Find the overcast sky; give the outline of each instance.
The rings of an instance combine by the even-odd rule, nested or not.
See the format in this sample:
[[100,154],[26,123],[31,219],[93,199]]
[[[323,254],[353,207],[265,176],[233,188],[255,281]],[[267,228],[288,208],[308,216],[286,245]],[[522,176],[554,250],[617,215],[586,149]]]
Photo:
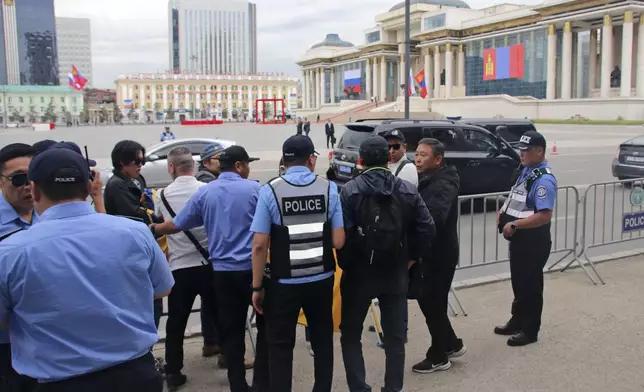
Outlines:
[[[167,0],[55,0],[57,16],[90,18],[92,29],[93,85],[97,87],[113,87],[115,78],[119,73],[154,72],[168,69],[168,11]],[[341,38],[357,45],[364,43],[363,31],[375,25],[375,15],[387,11],[397,0],[254,0],[257,6],[259,72],[284,72],[292,76],[300,76],[299,69],[295,62],[310,46],[323,40],[326,34],[331,32],[340,34]],[[533,4],[542,2],[537,0],[506,1],[502,0],[465,0],[473,9],[500,3],[509,2],[525,4]]]

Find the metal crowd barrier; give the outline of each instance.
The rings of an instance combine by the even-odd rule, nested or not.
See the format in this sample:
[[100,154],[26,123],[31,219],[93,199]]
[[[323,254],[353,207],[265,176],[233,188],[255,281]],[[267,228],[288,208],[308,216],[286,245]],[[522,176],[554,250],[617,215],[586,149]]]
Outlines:
[[[591,249],[618,245],[624,243],[644,239],[644,178],[605,182],[590,185],[586,190],[581,200],[582,208],[582,225],[578,259],[591,267],[594,273],[601,283],[605,283],[588,254]],[[568,263],[563,269],[564,272],[572,263]]]
[[[509,192],[499,192],[484,194],[463,196],[459,197],[459,210],[458,233],[460,245],[460,258],[457,270],[462,271],[473,268],[490,268],[490,274],[496,274],[493,265],[509,261],[509,243],[499,234],[497,224],[497,215]],[[558,187],[558,194],[553,213],[551,231],[552,235],[552,247],[551,254],[556,254],[558,258],[554,263],[558,263],[571,255],[576,259],[579,194],[578,190],[573,186]]]

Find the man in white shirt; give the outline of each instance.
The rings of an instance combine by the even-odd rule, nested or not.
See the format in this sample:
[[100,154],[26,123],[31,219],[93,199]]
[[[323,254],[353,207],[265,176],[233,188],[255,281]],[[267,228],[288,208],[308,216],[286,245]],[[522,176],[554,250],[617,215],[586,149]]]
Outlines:
[[387,141],[389,145],[389,161],[388,168],[394,175],[409,182],[417,187],[418,185],[418,173],[414,162],[408,160],[406,156],[407,148],[405,137],[401,131],[394,129],[385,132],[383,136]]
[[[166,325],[166,361],[165,370],[167,377],[168,391],[174,391],[188,380],[181,372],[183,365],[183,345],[185,329],[196,297],[201,296],[201,307],[216,314],[213,281],[213,271],[208,259],[208,242],[204,227],[199,228],[168,236],[169,263],[176,283],[171,294],[168,298],[168,317]],[[193,176],[195,163],[188,148],[178,147],[168,153],[168,170],[174,181],[159,193],[155,202],[157,216],[163,216],[164,220],[171,220],[185,205],[198,189],[206,184],[199,181]]]

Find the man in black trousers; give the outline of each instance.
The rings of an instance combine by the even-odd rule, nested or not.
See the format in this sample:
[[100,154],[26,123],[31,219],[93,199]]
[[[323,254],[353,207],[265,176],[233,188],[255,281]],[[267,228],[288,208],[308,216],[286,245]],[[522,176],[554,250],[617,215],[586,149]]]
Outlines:
[[425,359],[411,368],[415,373],[430,373],[447,370],[451,367],[450,358],[460,357],[466,353],[467,348],[454,332],[447,314],[448,306],[448,298],[459,257],[459,245],[457,229],[458,213],[459,177],[455,168],[444,164],[444,145],[436,139],[420,139],[416,152],[416,164],[419,175],[418,190],[435,222],[436,230],[436,238],[428,254],[421,262],[422,280],[418,303],[425,317],[428,328],[432,338],[432,345],[427,351]]
[[325,123],[326,144],[328,150],[329,146],[331,144],[331,148],[335,148],[335,132],[334,125],[331,120],[332,119],[328,119],[326,125]]

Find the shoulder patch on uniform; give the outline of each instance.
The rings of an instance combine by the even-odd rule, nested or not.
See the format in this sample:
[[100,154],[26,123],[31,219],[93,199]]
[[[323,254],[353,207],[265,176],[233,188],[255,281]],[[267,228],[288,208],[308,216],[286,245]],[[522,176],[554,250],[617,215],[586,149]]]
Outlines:
[[547,196],[547,191],[546,186],[542,185],[540,186],[538,186],[536,190],[536,196],[540,199],[545,199]]

